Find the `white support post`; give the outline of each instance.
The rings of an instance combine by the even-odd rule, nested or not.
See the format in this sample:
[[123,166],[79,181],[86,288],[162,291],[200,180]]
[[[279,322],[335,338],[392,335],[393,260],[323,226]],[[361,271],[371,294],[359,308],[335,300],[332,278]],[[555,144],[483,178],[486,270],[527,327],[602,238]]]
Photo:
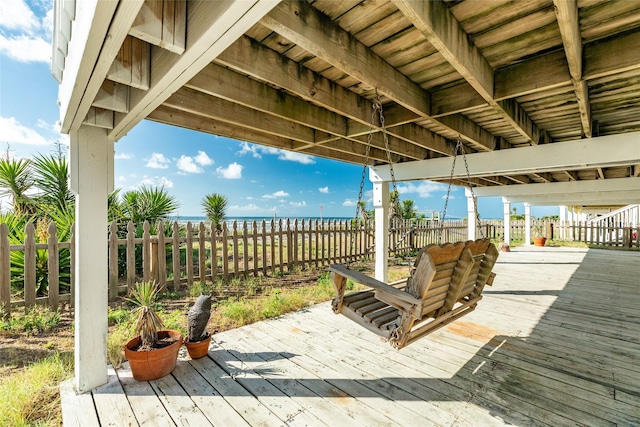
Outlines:
[[525,215],[525,241],[524,245],[527,246],[531,245],[531,205],[528,203],[524,203]]
[[477,223],[476,219],[477,215],[476,210],[476,205],[477,205],[475,196],[470,192],[469,188],[465,188],[465,194],[467,198],[467,214],[468,232],[468,240],[476,240],[477,232]]
[[504,238],[503,240],[505,245],[510,246],[510,225],[511,205],[510,201],[504,197],[502,199],[504,207],[504,235],[503,233]]
[[389,221],[388,212],[390,195],[389,186],[389,182],[377,182],[373,184],[373,203],[375,211],[375,278],[386,283],[388,278],[388,269]]
[[560,228],[560,237],[562,240],[566,240],[567,236],[566,219],[567,221],[567,207],[565,206],[559,206],[559,215],[561,227]]
[[107,382],[107,311],[108,307],[107,230],[107,199],[109,190],[112,186],[114,149],[113,140],[107,136],[107,130],[94,127],[82,126],[77,130],[70,133],[70,161],[71,187],[77,196],[76,205],[75,326],[75,387],[81,394]]

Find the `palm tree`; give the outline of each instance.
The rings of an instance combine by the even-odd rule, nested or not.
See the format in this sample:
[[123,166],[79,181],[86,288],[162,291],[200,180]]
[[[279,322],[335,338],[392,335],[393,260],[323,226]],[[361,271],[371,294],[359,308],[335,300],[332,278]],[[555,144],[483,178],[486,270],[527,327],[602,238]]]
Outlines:
[[[131,221],[141,227],[145,220],[154,225],[158,221],[168,219],[169,215],[177,209],[179,205],[175,197],[168,194],[164,187],[149,187],[145,185],[141,185],[138,189],[129,191],[122,194],[122,200],[119,207],[124,223]],[[114,207],[113,211],[119,210]]]
[[72,211],[75,204],[75,198],[70,189],[68,183],[68,174],[69,170],[66,158],[52,155],[39,155],[34,158],[31,163],[35,178],[34,181],[36,187],[41,191],[41,195],[37,196],[37,201],[48,211],[47,206],[59,210],[70,209]]
[[228,202],[228,198],[222,194],[212,193],[205,196],[201,202],[208,220],[212,222],[218,232],[222,232],[222,224],[226,218],[226,213]]
[[389,221],[391,221],[402,218],[399,197],[399,192],[395,190],[390,192],[389,205]]
[[16,159],[0,158],[0,196],[10,196],[14,212],[20,214],[31,215],[35,213],[35,207],[31,198],[26,194],[34,186],[34,181],[30,167],[31,162],[27,159]]
[[416,213],[415,204],[413,200],[409,199],[404,199],[406,200],[403,200],[400,206],[401,210],[401,215],[403,219],[411,219],[416,217]]

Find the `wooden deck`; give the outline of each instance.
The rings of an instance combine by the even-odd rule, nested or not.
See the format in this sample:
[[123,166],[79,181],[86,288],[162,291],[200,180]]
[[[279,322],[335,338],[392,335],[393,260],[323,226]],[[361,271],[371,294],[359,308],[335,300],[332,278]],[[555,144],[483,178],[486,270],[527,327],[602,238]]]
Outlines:
[[394,425],[413,426],[442,425],[640,425],[640,252],[629,252],[564,248],[528,248],[502,254],[494,271],[498,276],[475,312],[399,352],[341,316],[333,315],[327,302],[274,320],[266,321],[215,335],[208,358],[192,361],[183,356],[173,374],[157,381],[141,383],[133,380],[128,369],[110,370],[109,384],[87,394],[76,396],[68,382],[61,385],[64,425],[128,425],[308,426]]

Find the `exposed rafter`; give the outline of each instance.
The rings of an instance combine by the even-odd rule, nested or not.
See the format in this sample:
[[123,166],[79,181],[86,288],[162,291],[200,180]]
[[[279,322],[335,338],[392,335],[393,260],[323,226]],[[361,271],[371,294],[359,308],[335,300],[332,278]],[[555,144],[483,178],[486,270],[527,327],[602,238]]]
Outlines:
[[149,90],[132,92],[130,103],[130,112],[126,114],[116,113],[114,129],[110,132],[111,137],[117,140],[125,134],[137,123],[148,115],[173,93],[182,86],[274,7],[278,2],[274,0],[256,0],[237,3],[231,2],[213,2],[202,0],[189,2],[187,19],[189,23],[187,30],[187,48],[181,56],[160,48],[151,58],[151,67],[153,74]]
[[588,97],[588,89],[587,84],[582,75],[582,42],[580,32],[577,0],[554,0],[555,9],[569,69],[577,99],[583,128],[583,132],[586,137],[592,137],[590,105]]
[[[347,74],[378,90],[382,94],[424,118],[430,118],[430,98],[428,93],[381,58],[347,32],[332,22],[306,2],[283,2],[260,21],[265,26]],[[441,124],[446,128],[479,146],[489,150],[484,144],[466,133],[460,128],[455,128],[450,125]],[[331,38],[332,44],[326,44],[327,36]]]
[[513,101],[509,103],[497,102],[494,98],[494,87],[493,70],[478,48],[471,43],[467,35],[462,29],[447,7],[440,1],[406,0],[391,0],[422,33],[427,39],[464,78],[482,98],[498,112],[502,118],[528,141],[534,145],[538,144],[539,134],[537,127],[522,109]]

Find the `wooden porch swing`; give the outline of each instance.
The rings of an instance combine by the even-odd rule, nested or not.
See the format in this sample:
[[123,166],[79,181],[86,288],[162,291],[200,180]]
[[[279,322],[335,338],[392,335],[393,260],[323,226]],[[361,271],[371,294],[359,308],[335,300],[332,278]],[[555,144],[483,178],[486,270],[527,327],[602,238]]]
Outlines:
[[[481,299],[484,286],[492,284],[495,275],[492,271],[499,254],[494,244],[487,238],[471,241],[428,245],[419,251],[408,279],[388,284],[338,264],[330,265],[331,278],[337,294],[332,303],[333,312],[341,314],[380,336],[394,347],[400,349],[465,315],[474,310]],[[394,189],[397,192],[387,137],[384,126],[384,117],[379,97],[376,93],[364,167],[366,170],[376,110],[378,111]],[[469,173],[462,143],[458,138],[443,216],[440,222],[440,236],[441,240],[457,153],[462,150],[470,189]],[[345,294],[347,279],[370,287],[366,290]],[[365,174],[363,170],[356,213],[356,219],[359,213]]]

